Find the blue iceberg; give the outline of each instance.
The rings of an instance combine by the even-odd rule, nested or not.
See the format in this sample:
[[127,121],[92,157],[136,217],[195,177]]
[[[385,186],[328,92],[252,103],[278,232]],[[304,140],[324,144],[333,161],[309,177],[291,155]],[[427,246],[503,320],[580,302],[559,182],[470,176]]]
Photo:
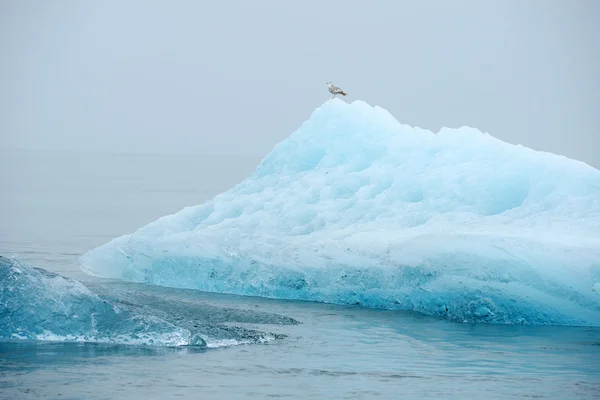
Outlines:
[[286,337],[284,335],[261,332],[236,326],[230,323],[293,325],[299,322],[288,317],[262,312],[218,307],[181,298],[158,297],[147,291],[129,290],[113,285],[96,285],[94,292],[82,283],[39,268],[32,268],[15,259],[10,259],[0,256],[0,340],[37,340],[42,341],[107,343],[132,345],[216,347],[266,342]]
[[42,269],[29,267],[15,259],[10,259],[0,256],[0,339],[19,339],[70,342],[87,342],[169,346],[196,345],[205,346],[203,339],[187,330],[151,315],[136,314],[121,309],[117,306],[101,298],[78,281],[64,277]]
[[81,256],[82,269],[92,275],[138,282],[223,293],[359,305],[377,308],[411,310],[463,322],[600,326],[600,172],[582,162],[504,142],[471,128],[443,129],[436,133],[400,124],[386,110],[358,101],[348,104],[335,98],[319,107],[303,125],[268,154],[249,178],[207,202],[161,218],[129,235],[122,236]]

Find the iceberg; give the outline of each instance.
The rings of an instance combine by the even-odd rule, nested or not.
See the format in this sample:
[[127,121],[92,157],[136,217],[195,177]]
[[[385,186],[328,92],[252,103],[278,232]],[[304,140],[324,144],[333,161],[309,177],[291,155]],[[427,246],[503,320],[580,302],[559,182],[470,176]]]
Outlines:
[[32,268],[15,259],[10,259],[0,256],[0,339],[19,339],[57,341],[66,341],[135,344],[150,344],[170,346],[193,345],[205,345],[201,337],[193,337],[191,332],[149,315],[136,315],[123,310],[96,295],[80,282],[39,268]]
[[275,146],[247,179],[209,201],[163,217],[129,235],[122,236],[81,256],[81,268],[90,275],[145,283],[214,292],[416,311],[461,322],[600,326],[600,172],[585,163],[507,143],[470,127],[443,128],[437,133],[401,124],[387,111],[358,100],[350,104],[334,98],[316,109],[297,131]]
[[120,290],[116,292],[113,287],[98,287],[95,293],[77,280],[66,278],[43,269],[30,267],[15,259],[10,259],[0,256],[0,340],[31,340],[65,342],[89,342],[133,345],[218,347],[230,345],[266,342],[284,336],[264,333],[225,324],[232,321],[260,323],[294,324],[299,323],[290,318],[264,313],[235,310],[205,305],[188,304],[184,301],[170,301],[147,294],[141,295]]

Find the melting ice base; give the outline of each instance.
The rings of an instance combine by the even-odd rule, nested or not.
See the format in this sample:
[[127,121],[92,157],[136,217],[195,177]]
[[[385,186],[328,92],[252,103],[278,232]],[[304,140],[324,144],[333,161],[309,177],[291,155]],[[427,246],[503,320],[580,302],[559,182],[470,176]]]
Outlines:
[[292,319],[271,314],[240,310],[234,310],[161,298],[143,293],[115,290],[114,285],[98,286],[94,292],[76,280],[66,278],[42,269],[30,267],[16,260],[11,260],[0,256],[0,339],[22,339],[47,341],[112,343],[133,345],[218,347],[229,345],[264,342],[275,339],[279,336],[223,324],[225,322],[239,322],[289,324],[298,323]]
[[85,254],[81,260],[83,270],[93,275],[162,285],[226,293],[360,305],[379,308],[413,310],[458,321],[477,322],[576,325],[600,325],[600,171],[578,161],[505,143],[471,128],[443,129],[437,134],[398,123],[387,111],[359,101],[349,104],[334,99],[325,103],[291,136],[277,145],[249,178],[204,204],[184,209]]
[[201,338],[193,339],[190,331],[178,327],[152,316],[136,315],[120,309],[115,305],[103,300],[78,281],[66,278],[42,269],[29,267],[15,260],[0,257],[0,339],[16,339],[105,342],[114,343],[181,345],[204,344]]

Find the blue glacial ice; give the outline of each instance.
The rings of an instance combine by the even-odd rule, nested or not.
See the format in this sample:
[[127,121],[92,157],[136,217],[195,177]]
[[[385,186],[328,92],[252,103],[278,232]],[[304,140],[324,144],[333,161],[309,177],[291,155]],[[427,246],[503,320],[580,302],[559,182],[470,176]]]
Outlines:
[[169,346],[192,345],[204,345],[202,338],[195,336],[188,330],[176,326],[153,316],[130,313],[99,297],[80,282],[53,273],[42,269],[29,267],[15,259],[10,259],[0,256],[0,339],[21,339],[50,341],[114,343],[138,345],[160,345]]
[[358,101],[348,104],[336,99],[323,103],[297,131],[275,146],[250,177],[208,202],[181,210],[86,253],[81,259],[82,269],[92,275],[168,286],[234,294],[360,305],[374,308],[411,310],[463,322],[580,325],[600,326],[600,172],[582,162],[504,142],[473,128],[443,129],[436,133],[400,124],[386,110]]
[[268,313],[211,306],[203,303],[194,303],[181,298],[173,299],[163,296],[157,297],[148,292],[128,291],[114,285],[97,285],[94,291],[76,280],[66,278],[43,269],[30,267],[15,259],[10,259],[0,256],[0,340],[30,340],[72,342],[89,342],[137,345],[219,347],[230,345],[267,342],[283,336],[243,328],[230,323],[243,323],[288,325],[299,323],[290,318]]

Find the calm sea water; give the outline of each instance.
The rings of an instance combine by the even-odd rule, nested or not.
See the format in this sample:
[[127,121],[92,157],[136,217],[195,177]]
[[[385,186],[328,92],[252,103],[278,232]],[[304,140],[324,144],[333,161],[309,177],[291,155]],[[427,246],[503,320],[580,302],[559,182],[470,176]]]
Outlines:
[[47,152],[0,152],[0,255],[16,255],[29,264],[82,280],[93,289],[103,287],[114,293],[148,294],[172,304],[193,304],[274,313],[296,319],[301,324],[236,323],[244,327],[287,335],[270,343],[223,347],[205,350],[140,347],[106,345],[16,342],[0,343],[0,399],[149,399],[188,398],[211,399],[263,398],[358,399],[410,399],[441,398],[458,399],[549,398],[553,399],[600,398],[600,329],[588,328],[501,326],[459,324],[406,312],[393,312],[319,304],[222,295],[93,279],[78,270],[77,256],[121,234],[128,233],[161,216],[204,201],[250,175],[260,159],[229,156],[197,156],[86,154]]

